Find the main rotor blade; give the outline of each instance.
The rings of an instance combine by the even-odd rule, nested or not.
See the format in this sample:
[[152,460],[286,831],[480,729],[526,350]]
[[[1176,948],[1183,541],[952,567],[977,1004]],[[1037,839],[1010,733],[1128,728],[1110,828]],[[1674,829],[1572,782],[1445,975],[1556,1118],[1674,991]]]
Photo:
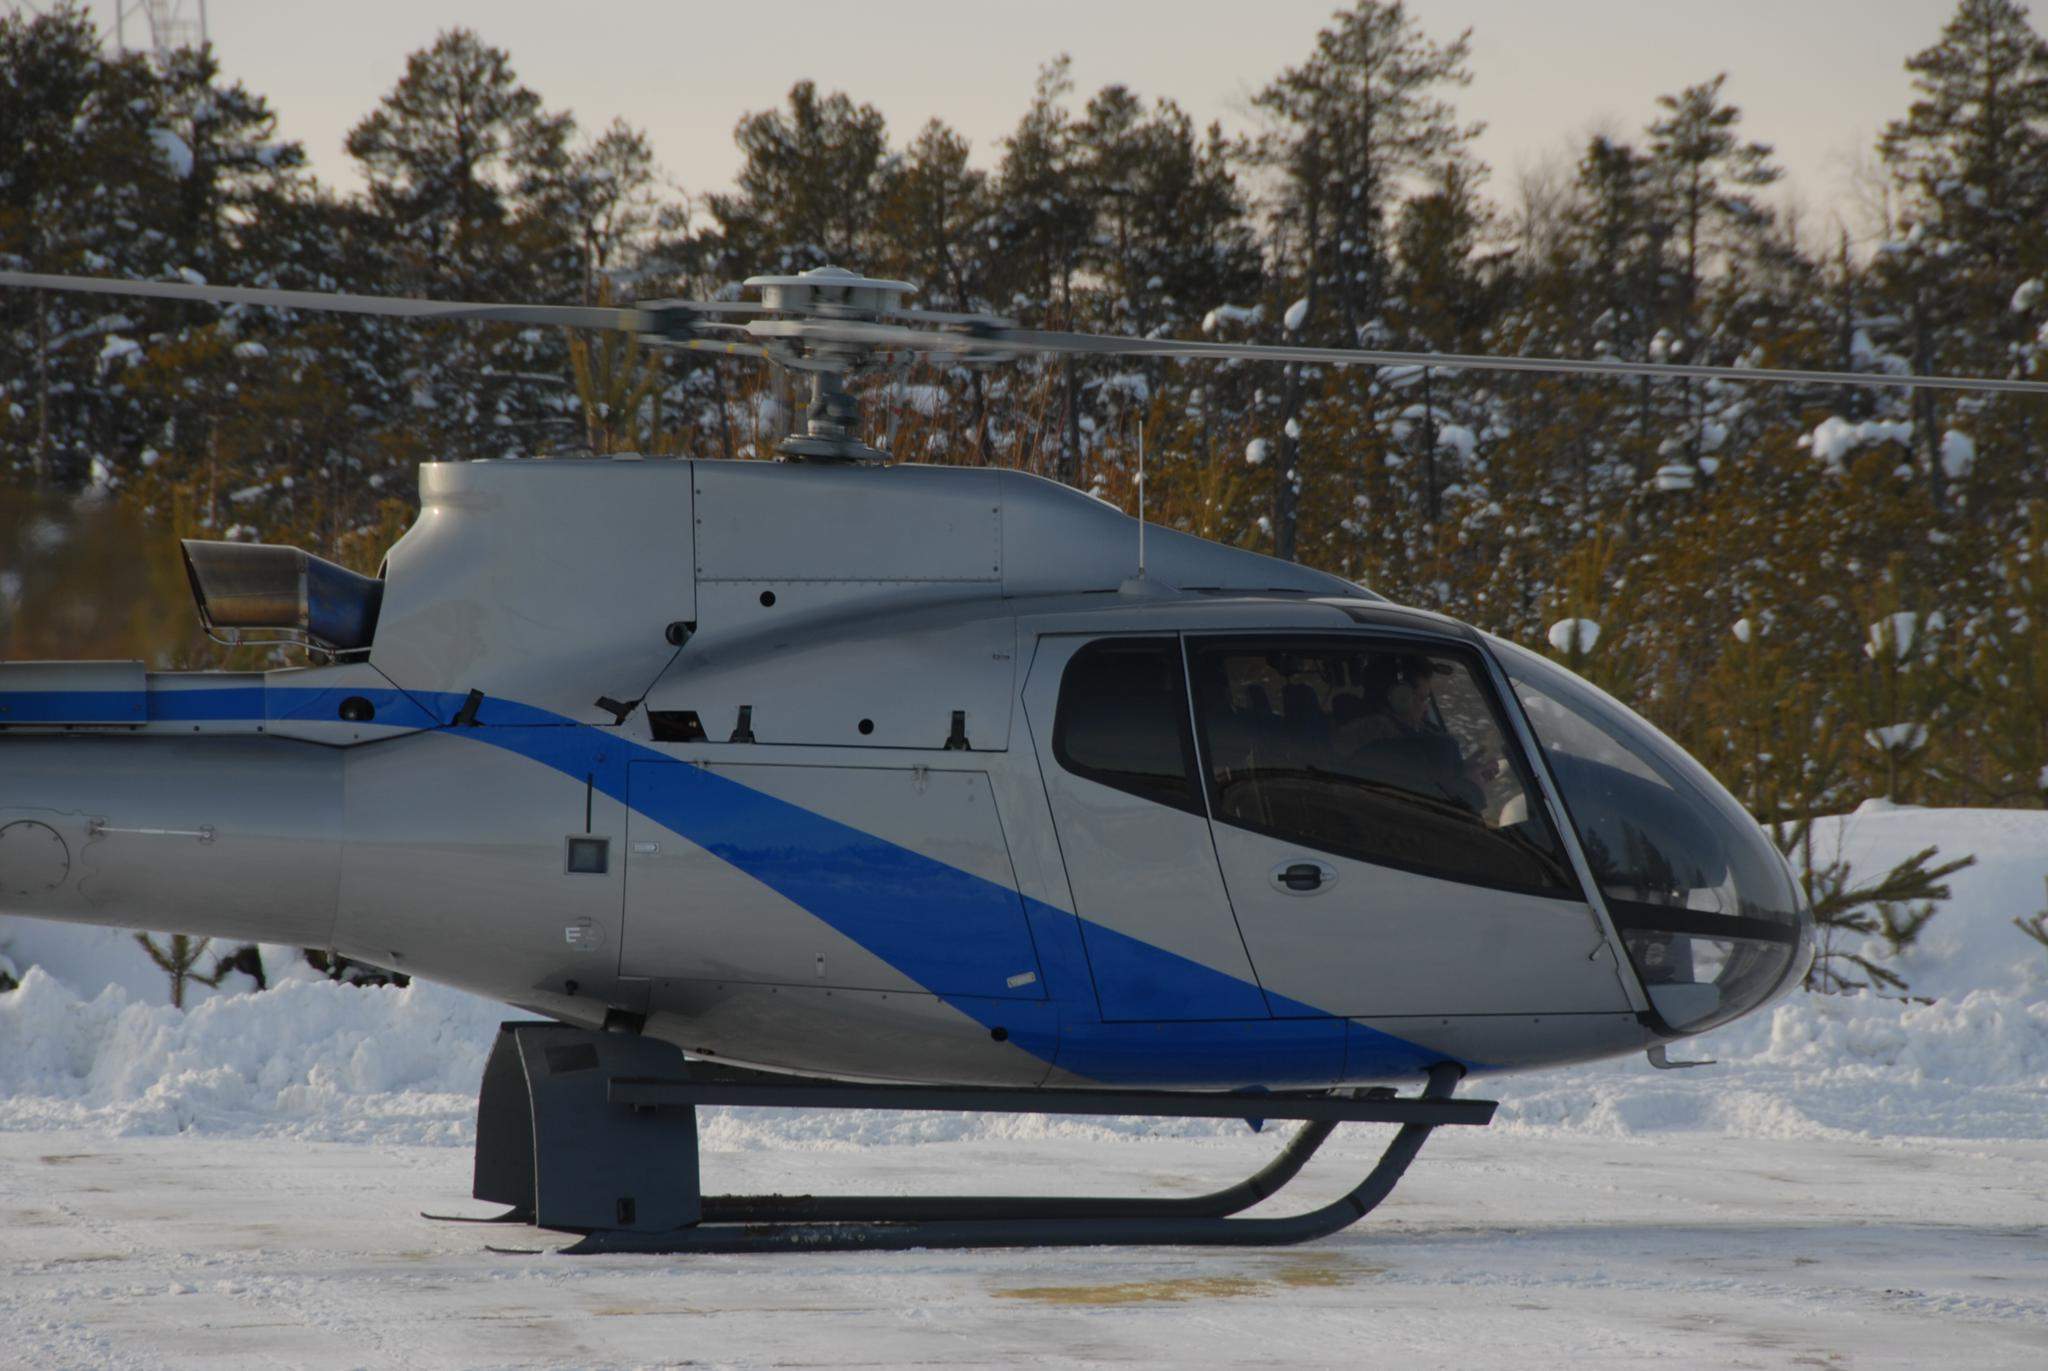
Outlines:
[[1749,383],[1884,386],[2048,395],[2048,381],[1956,376],[1934,376],[1573,359],[1222,343],[1164,339],[1134,339],[1079,333],[1009,329],[981,336],[963,335],[955,350],[985,350],[992,347],[1023,353],[1043,352],[1077,354],[1148,356],[1190,359],[1244,359],[1332,365],[1416,366],[1429,368],[1669,379],[1714,379]]
[[488,321],[515,324],[560,326],[648,333],[665,331],[655,311],[624,307],[524,305],[437,301],[414,298],[113,279],[0,271],[0,285],[41,289],[222,304],[232,304],[406,318]]

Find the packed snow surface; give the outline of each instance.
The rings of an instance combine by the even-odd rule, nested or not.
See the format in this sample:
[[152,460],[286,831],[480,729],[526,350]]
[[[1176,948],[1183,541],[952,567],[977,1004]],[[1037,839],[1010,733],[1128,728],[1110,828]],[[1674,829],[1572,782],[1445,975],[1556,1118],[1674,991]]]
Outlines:
[[[1467,1092],[1502,1101],[1491,1128],[1441,1130],[1391,1201],[1358,1226],[1306,1248],[894,1253],[697,1258],[494,1255],[485,1246],[544,1247],[532,1230],[429,1225],[415,1210],[486,1211],[467,1198],[477,1079],[496,1024],[518,1012],[440,987],[356,989],[317,979],[271,948],[274,989],[198,991],[185,1011],[164,1004],[163,981],[128,935],[0,919],[0,950],[25,971],[0,1014],[0,1364],[45,1367],[836,1365],[1768,1366],[2038,1367],[2048,1363],[2048,953],[2011,924],[2048,904],[2048,813],[1874,806],[1815,826],[1815,856],[1870,875],[1928,845],[1978,862],[1949,879],[1953,895],[1897,965],[1911,997],[1803,995],[1672,1051],[1717,1067],[1659,1073],[1640,1059],[1468,1083]],[[1251,1172],[1280,1145],[1233,1122],[707,1109],[700,1112],[706,1182],[717,1190],[1194,1193]],[[1331,1199],[1364,1173],[1382,1142],[1370,1129],[1342,1130],[1293,1189],[1259,1212],[1287,1212]]]

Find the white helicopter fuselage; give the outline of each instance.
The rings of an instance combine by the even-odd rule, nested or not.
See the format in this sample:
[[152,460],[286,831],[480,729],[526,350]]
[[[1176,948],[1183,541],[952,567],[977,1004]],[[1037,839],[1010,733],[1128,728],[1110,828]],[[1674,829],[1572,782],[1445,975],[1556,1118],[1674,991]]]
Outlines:
[[1774,850],[1710,779],[1648,725],[1564,673],[1444,617],[1395,606],[1332,576],[1159,528],[1148,529],[1141,577],[1136,523],[1099,501],[1034,477],[984,468],[615,460],[426,464],[419,521],[389,552],[369,645],[329,665],[261,673],[150,673],[134,662],[0,664],[0,912],[319,947],[592,1027],[637,1028],[702,1056],[825,1075],[966,1083],[1275,1088],[1400,1079],[1447,1060],[1476,1071],[1531,1068],[1636,1051],[1755,1008],[1798,979],[1812,923]]

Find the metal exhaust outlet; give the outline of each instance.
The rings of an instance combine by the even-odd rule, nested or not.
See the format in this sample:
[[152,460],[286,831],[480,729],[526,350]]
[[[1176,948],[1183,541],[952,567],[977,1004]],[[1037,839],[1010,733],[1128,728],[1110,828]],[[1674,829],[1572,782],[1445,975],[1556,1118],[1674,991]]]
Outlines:
[[246,631],[284,633],[334,651],[361,650],[372,644],[385,584],[293,547],[252,543],[182,540],[181,547],[201,619],[209,634],[235,640]]

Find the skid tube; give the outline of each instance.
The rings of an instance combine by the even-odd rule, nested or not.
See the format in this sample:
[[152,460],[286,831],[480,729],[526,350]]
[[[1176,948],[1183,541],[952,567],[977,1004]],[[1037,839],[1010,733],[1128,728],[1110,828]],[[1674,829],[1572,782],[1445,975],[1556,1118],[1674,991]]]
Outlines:
[[[823,1195],[718,1195],[702,1197],[702,1223],[831,1222],[863,1221],[892,1223],[958,1219],[1142,1217],[1171,1215],[1220,1218],[1256,1205],[1292,1180],[1337,1128],[1335,1120],[1304,1121],[1279,1155],[1251,1176],[1223,1189],[1197,1196],[1145,1197]],[[496,1215],[478,1216],[422,1212],[422,1217],[438,1222],[472,1224],[534,1224],[535,1214],[528,1208],[514,1208]]]
[[1168,1216],[1221,1218],[1248,1208],[1271,1196],[1295,1177],[1338,1126],[1334,1121],[1304,1121],[1279,1155],[1252,1176],[1220,1190],[1197,1196],[1151,1197],[806,1195],[704,1196],[704,1223],[818,1222],[871,1222],[894,1223],[954,1220],[1135,1218]]
[[[1329,1204],[1296,1216],[1252,1219],[1154,1209],[1132,1212],[1133,1203],[1168,1206],[1175,1201],[1103,1201],[1110,1213],[1060,1212],[1052,1206],[1032,1217],[935,1217],[913,1222],[794,1222],[742,1225],[705,1224],[658,1234],[599,1229],[560,1251],[573,1255],[622,1252],[663,1254],[1150,1245],[1201,1246],[1276,1246],[1305,1242],[1333,1234],[1362,1218],[1389,1195],[1436,1124],[1404,1122],[1372,1171],[1350,1192]],[[1280,1159],[1239,1186],[1194,1201],[1201,1205],[1255,1184],[1270,1171],[1291,1167],[1281,1184],[1304,1162],[1335,1124],[1307,1123]],[[1448,1100],[1464,1071],[1452,1063],[1433,1066],[1420,1100]],[[1008,1206],[1047,1204],[1043,1200],[1004,1199],[994,1202]],[[1262,1196],[1222,1211],[1226,1215]],[[1314,1139],[1296,1155],[1297,1144]],[[962,1208],[976,1203],[963,1197]]]
[[[1494,1103],[1450,1098],[1464,1070],[1452,1062],[1437,1064],[1419,1097],[1403,1098],[1386,1089],[1256,1093],[862,1084],[783,1075],[686,1060],[674,1048],[651,1040],[548,1024],[507,1024],[492,1052],[479,1101],[474,1196],[512,1206],[494,1219],[428,1215],[582,1235],[566,1252],[712,1253],[1098,1245],[1278,1245],[1312,1240],[1352,1224],[1387,1196],[1435,1126],[1490,1123]],[[1274,1159],[1248,1178],[1207,1195],[1175,1197],[797,1195],[702,1195],[699,1188],[695,1110],[707,1104],[796,1107],[1301,1120],[1303,1125]],[[1274,1219],[1230,1218],[1288,1185],[1342,1121],[1400,1124],[1378,1165],[1350,1194],[1306,1214]]]

